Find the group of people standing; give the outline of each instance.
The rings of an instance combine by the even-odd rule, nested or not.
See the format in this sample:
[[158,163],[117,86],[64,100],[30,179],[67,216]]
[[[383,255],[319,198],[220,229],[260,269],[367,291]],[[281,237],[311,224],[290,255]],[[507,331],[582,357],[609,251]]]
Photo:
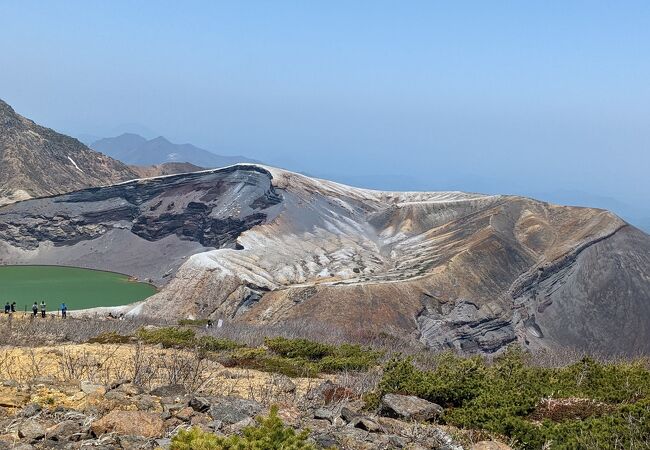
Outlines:
[[[32,306],[32,318],[37,317],[40,310],[41,317],[44,318],[46,317],[47,307],[45,301],[42,301],[39,306],[38,302],[34,302]],[[5,314],[12,314],[16,312],[16,302],[11,302],[13,303],[6,302],[4,309]],[[59,309],[61,313],[62,318],[67,318],[67,312],[68,308],[66,304],[62,303]]]

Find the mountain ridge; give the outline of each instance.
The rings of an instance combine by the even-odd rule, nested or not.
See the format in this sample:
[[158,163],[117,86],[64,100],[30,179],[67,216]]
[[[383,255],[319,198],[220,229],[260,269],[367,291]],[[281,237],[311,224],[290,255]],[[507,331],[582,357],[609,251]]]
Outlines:
[[[8,225],[0,231],[0,254],[4,263],[63,263],[125,272],[154,282],[163,289],[142,304],[122,309],[132,315],[224,318],[227,323],[325,323],[342,333],[385,332],[409,335],[434,349],[454,349],[467,353],[494,353],[515,342],[532,349],[572,347],[603,352],[650,352],[650,284],[644,276],[650,269],[650,237],[607,211],[550,204],[523,197],[444,192],[386,192],[355,188],[266,166],[241,164],[219,169],[131,181],[104,188],[92,188],[51,199],[31,200],[0,209],[0,221]],[[36,210],[41,221],[37,232],[17,224],[28,222]],[[61,227],[74,231],[62,236]],[[69,217],[61,224],[53,217]]]
[[133,178],[137,175],[122,163],[92,150],[77,140],[40,125],[16,113],[10,105],[0,99],[0,168],[0,204],[46,195],[57,194],[92,186],[107,185]]

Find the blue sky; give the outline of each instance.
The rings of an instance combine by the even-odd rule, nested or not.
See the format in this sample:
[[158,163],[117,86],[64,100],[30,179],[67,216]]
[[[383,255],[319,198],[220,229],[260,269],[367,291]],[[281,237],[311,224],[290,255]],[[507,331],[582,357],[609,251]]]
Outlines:
[[650,2],[555,2],[279,1],[188,2],[56,1],[0,1],[0,97],[12,104],[17,111],[55,129],[72,134],[111,135],[133,123],[178,142],[191,142],[219,153],[242,154],[280,166],[376,188],[397,189],[445,189],[526,194],[577,203],[625,204],[638,210],[633,214],[650,217],[650,33]]

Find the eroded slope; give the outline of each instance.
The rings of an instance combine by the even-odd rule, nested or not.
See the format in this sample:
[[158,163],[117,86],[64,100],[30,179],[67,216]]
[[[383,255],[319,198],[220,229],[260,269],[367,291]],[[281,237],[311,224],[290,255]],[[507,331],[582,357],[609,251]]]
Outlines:
[[16,113],[8,104],[0,100],[0,205],[39,196],[59,194],[92,186],[108,185],[138,177],[136,174],[124,164],[100,153],[93,151],[75,139],[58,133],[51,129],[40,126]]
[[[325,324],[350,335],[387,331],[412,336],[434,348],[454,348],[469,352],[493,353],[516,341],[531,347],[576,347],[605,351],[648,352],[650,310],[650,238],[606,211],[552,205],[521,197],[480,195],[455,192],[427,193],[392,193],[357,189],[272,168],[250,165],[239,165],[223,169],[144,180],[47,199],[29,201],[0,209],[0,235],[5,249],[0,254],[4,262],[36,262],[77,263],[145,276],[165,285],[161,292],[133,310],[133,314],[223,318],[227,323],[304,321]],[[620,331],[632,323],[635,331]]]

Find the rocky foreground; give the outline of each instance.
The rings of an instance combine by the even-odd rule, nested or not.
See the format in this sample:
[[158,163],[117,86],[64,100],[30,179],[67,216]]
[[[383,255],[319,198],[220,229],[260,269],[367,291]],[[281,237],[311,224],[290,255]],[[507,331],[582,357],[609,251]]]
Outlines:
[[[364,411],[364,401],[351,388],[342,386],[335,379],[294,379],[281,375],[246,370],[209,367],[215,378],[192,392],[183,384],[159,385],[154,388],[145,388],[132,380],[123,379],[105,384],[50,375],[37,376],[23,381],[5,380],[0,385],[0,449],[139,449],[170,448],[172,438],[179,430],[194,427],[219,435],[232,435],[256,424],[254,417],[267,414],[271,405],[279,406],[279,416],[287,427],[309,430],[309,442],[317,448],[366,449],[457,449],[506,450],[509,446],[495,442],[472,442],[471,434],[463,433],[456,429],[435,424],[442,411],[440,406],[417,397],[389,394],[383,396],[380,415]],[[77,353],[97,362],[97,370],[101,371],[101,351],[96,346]],[[33,359],[42,357],[44,349],[30,350]],[[67,358],[68,369],[81,368]],[[61,357],[61,350],[50,350],[57,357]]]
[[504,443],[519,450],[558,449],[645,449],[650,441],[650,361],[646,359],[608,361],[566,352],[530,354],[513,345],[496,358],[464,357],[447,352],[436,355],[422,348],[411,348],[403,341],[385,336],[365,346],[342,343],[337,336],[324,336],[324,341],[301,338],[303,330],[246,328],[235,331],[207,329],[189,320],[173,327],[128,320],[14,320],[1,324],[4,347],[0,347],[0,448],[119,449],[223,450],[257,448],[253,443],[267,439],[266,450],[335,448],[346,449],[508,449]]

